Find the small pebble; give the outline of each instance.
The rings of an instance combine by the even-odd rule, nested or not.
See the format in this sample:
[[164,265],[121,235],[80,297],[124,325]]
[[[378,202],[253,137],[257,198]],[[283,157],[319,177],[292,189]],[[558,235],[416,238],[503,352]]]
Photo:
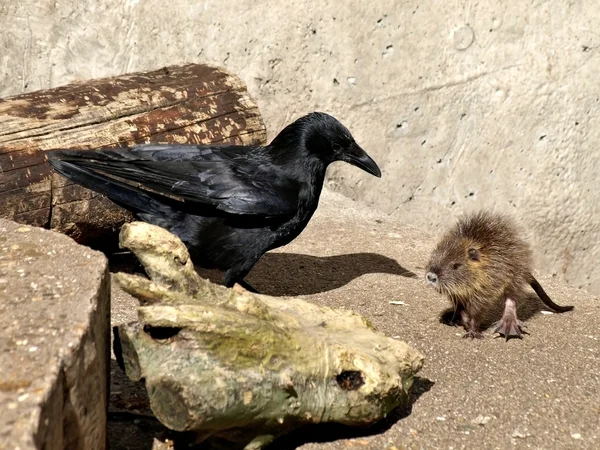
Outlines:
[[580,433],[572,433],[571,436],[572,438],[577,440],[582,439],[582,437]]
[[405,302],[401,301],[390,301],[389,303],[393,305],[406,305]]
[[531,434],[526,434],[522,432],[517,429],[515,429],[512,434],[511,436],[514,438],[519,438],[523,439],[528,437]]
[[480,415],[471,421],[473,424],[482,425],[482,426],[488,423],[491,419],[491,417],[489,416],[484,416]]
[[442,416],[438,416],[436,419],[436,420],[441,421],[445,421],[446,419],[446,418]]

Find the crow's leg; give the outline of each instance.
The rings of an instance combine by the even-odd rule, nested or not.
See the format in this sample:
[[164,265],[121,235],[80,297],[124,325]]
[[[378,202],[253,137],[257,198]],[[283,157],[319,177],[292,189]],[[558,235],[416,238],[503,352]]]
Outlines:
[[249,283],[243,279],[241,279],[237,281],[238,284],[250,292],[255,293],[259,293],[257,289],[255,288]]
[[525,327],[524,323],[517,318],[516,307],[515,301],[508,297],[505,302],[505,306],[503,315],[500,321],[496,322],[493,326],[496,326],[494,332],[504,336],[506,340],[512,337],[522,338],[522,333],[528,334],[524,329]]
[[250,270],[245,271],[241,274],[238,270],[234,271],[231,269],[225,272],[223,280],[223,285],[229,288],[233,287],[237,283],[245,289],[253,293],[259,293],[259,291],[251,285],[251,284],[244,280],[244,278]]

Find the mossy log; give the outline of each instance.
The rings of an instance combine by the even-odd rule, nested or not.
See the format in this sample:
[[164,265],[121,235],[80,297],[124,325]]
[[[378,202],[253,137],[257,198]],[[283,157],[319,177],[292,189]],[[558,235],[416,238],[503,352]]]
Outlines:
[[140,222],[123,225],[120,236],[120,246],[130,249],[142,263],[151,279],[133,274],[116,273],[116,280],[122,288],[140,300],[137,321],[115,328],[115,353],[129,378],[136,381],[144,379],[152,410],[158,419],[170,429],[195,433],[199,441],[226,444],[226,448],[260,448],[277,436],[303,424],[333,422],[349,425],[367,425],[382,419],[393,409],[406,403],[413,378],[423,365],[424,356],[403,342],[386,337],[361,316],[351,311],[318,306],[293,297],[284,299],[250,293],[237,286],[231,290],[198,277],[186,248],[177,237],[161,228]]
[[78,242],[101,248],[104,240],[111,235],[116,239],[121,224],[132,219],[131,215],[102,196],[70,182],[53,172],[44,155],[44,150],[77,148],[82,149],[121,147],[142,143],[198,143],[265,144],[266,131],[256,104],[239,78],[219,68],[199,64],[163,68],[155,71],[131,74],[70,84],[65,86],[19,95],[0,100],[0,217],[31,225],[49,228],[68,234]]

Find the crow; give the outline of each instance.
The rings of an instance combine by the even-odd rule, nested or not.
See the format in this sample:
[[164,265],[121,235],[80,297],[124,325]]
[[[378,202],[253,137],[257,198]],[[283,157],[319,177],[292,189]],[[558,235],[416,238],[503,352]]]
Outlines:
[[188,246],[193,263],[207,269],[216,268],[224,272],[223,285],[231,288],[236,282],[251,292],[258,291],[243,279],[264,253],[289,243],[301,233],[317,208],[328,165],[335,161],[345,161],[377,177],[381,177],[381,171],[375,162],[355,141],[348,129],[332,116],[321,112],[313,112],[298,119],[285,127],[267,146],[142,144],[127,148],[88,150],[48,150],[46,155],[54,170],[73,182],[104,195],[118,205],[132,212],[140,220],[165,228],[180,238]]

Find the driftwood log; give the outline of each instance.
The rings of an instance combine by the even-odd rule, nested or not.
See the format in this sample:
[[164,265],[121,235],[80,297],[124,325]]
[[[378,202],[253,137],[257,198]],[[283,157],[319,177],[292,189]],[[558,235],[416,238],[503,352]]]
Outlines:
[[187,65],[166,68],[151,72],[133,74],[72,84],[61,87],[11,97],[0,101],[0,216],[22,223],[49,228],[68,234],[79,242],[94,246],[113,233],[114,239],[123,222],[131,220],[131,216],[104,197],[75,184],[71,184],[52,171],[44,156],[44,150],[77,148],[122,147],[138,143],[210,143],[265,144],[266,132],[256,104],[247,92],[245,84],[238,78],[218,68],[202,65]]
[[116,273],[116,280],[123,289],[139,299],[138,321],[115,327],[115,353],[129,378],[135,381],[144,379],[152,410],[158,419],[171,430],[195,433],[197,439],[213,446],[252,449],[260,448],[277,436],[303,424],[333,422],[349,425],[367,425],[382,419],[393,409],[407,402],[413,377],[422,367],[424,356],[403,342],[386,337],[361,316],[353,312],[318,306],[299,299],[283,299],[250,293],[240,288],[229,289],[211,283],[199,277],[185,247],[178,238],[161,228],[138,221],[123,225],[120,236],[120,246],[130,249],[140,260],[150,278],[132,274]]

